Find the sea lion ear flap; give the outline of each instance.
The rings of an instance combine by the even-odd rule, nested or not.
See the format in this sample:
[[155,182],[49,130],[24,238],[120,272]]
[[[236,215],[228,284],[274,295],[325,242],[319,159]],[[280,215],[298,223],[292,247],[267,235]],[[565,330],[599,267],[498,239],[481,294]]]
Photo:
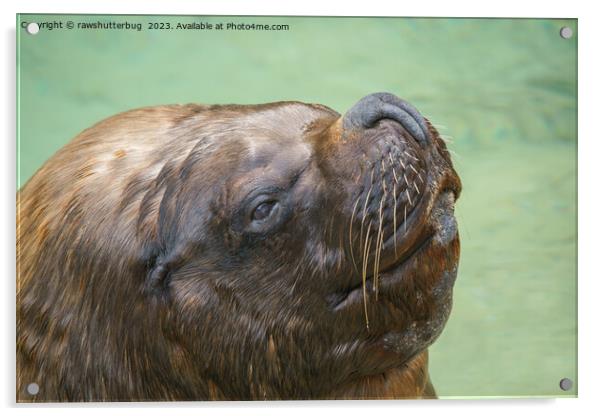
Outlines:
[[185,253],[189,246],[185,245],[179,245],[166,254],[164,249],[156,247],[150,250],[151,254],[147,257],[146,266],[146,280],[145,284],[146,290],[151,293],[167,295],[173,272],[182,266],[185,257]]
[[152,244],[146,247],[142,262],[144,263],[145,277],[144,286],[146,291],[150,293],[159,293],[167,291],[171,277],[172,263],[158,244]]
[[146,284],[146,288],[152,292],[162,292],[167,290],[170,280],[170,268],[168,264],[163,262],[158,258],[156,258],[155,263],[148,271],[147,276],[147,280]]

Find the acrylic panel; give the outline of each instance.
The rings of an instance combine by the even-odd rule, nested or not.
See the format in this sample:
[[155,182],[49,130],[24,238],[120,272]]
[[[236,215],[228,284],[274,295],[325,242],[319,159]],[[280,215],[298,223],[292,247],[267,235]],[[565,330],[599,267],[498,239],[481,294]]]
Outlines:
[[17,398],[18,402],[475,398],[577,397],[577,20],[238,16],[49,15],[17,14]]

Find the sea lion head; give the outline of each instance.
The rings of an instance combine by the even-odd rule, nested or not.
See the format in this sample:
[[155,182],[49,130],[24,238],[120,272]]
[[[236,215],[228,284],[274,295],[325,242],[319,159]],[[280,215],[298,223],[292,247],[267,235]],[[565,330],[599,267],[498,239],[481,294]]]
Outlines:
[[164,296],[175,312],[176,327],[185,328],[182,341],[196,358],[195,362],[223,397],[323,397],[352,381],[398,368],[429,346],[441,331],[449,313],[459,254],[459,243],[453,209],[461,187],[445,145],[432,125],[410,104],[390,94],[380,93],[364,97],[343,116],[325,107],[295,103],[283,103],[232,110],[212,119],[211,135],[204,126],[197,134],[204,136],[168,183],[155,253],[161,253],[150,275],[156,296]]
[[449,314],[459,255],[459,239],[453,212],[461,187],[445,145],[434,127],[410,104],[388,93],[367,95],[343,115],[321,105],[287,102],[242,106],[172,106],[135,110],[106,120],[85,131],[48,161],[20,192],[18,338],[19,392],[28,400],[24,387],[32,381],[40,383],[39,400],[296,399],[353,396],[354,386],[371,377],[393,374],[423,352],[439,335]]

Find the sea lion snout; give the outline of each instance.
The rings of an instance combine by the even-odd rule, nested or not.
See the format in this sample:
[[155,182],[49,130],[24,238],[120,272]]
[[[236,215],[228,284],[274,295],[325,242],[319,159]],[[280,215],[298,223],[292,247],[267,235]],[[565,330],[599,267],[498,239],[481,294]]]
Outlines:
[[359,128],[363,129],[372,128],[379,120],[386,119],[391,119],[401,124],[422,146],[426,146],[429,142],[429,130],[424,118],[414,106],[392,94],[380,92],[368,95],[359,100],[344,116],[342,124],[345,131],[352,131]]
[[390,93],[374,93],[362,98],[341,117],[339,136],[333,135],[332,146],[322,151],[329,165],[328,176],[332,182],[343,183],[347,191],[343,198],[341,216],[348,219],[345,225],[349,231],[349,257],[360,275],[369,276],[377,274],[399,260],[400,255],[413,247],[429,233],[424,216],[432,199],[433,185],[437,186],[440,178],[436,176],[440,160],[437,156],[436,132],[431,132],[428,122],[412,105]]
[[[337,162],[332,164],[332,173],[346,189],[341,206],[342,228],[346,230],[349,262],[353,265],[352,277],[340,284],[332,303],[334,310],[343,313],[353,310],[358,313],[363,309],[366,326],[370,325],[371,331],[385,331],[395,327],[402,332],[410,317],[394,318],[397,309],[414,308],[414,315],[438,322],[434,327],[441,329],[447,300],[435,300],[432,290],[449,270],[455,270],[458,256],[458,233],[454,215],[454,205],[461,188],[460,180],[454,169],[446,146],[436,129],[410,104],[390,93],[375,93],[360,99],[340,120],[340,140],[334,140],[334,148],[327,154]],[[425,347],[436,335],[436,331],[423,334],[421,348]],[[391,305],[393,312],[380,310],[380,305]],[[417,285],[419,293],[410,294],[412,285]],[[437,264],[430,261],[440,258],[444,260]],[[450,293],[441,291],[443,298]]]

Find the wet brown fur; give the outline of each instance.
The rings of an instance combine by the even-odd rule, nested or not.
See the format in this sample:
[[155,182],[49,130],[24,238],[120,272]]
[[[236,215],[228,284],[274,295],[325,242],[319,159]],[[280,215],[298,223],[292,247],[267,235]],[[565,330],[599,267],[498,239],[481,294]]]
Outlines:
[[[330,283],[317,276],[352,273],[346,246],[362,238],[357,231],[351,237],[348,220],[338,228],[334,214],[328,238],[326,226],[297,233],[298,225],[331,215],[331,210],[317,210],[323,202],[307,195],[326,191],[313,174],[302,174],[289,227],[256,242],[264,251],[251,251],[249,238],[231,222],[230,203],[240,197],[236,190],[249,186],[247,174],[252,170],[270,176],[278,173],[270,170],[270,161],[241,166],[241,145],[212,137],[240,136],[240,141],[253,136],[311,138],[320,152],[333,152],[341,138],[339,115],[326,107],[292,102],[245,106],[175,105],[132,110],[100,122],[82,133],[48,160],[17,194],[17,401],[255,400],[252,399],[369,398],[427,398],[436,396],[428,378],[426,350],[403,352],[403,356],[413,357],[402,365],[377,374],[354,373],[353,363],[364,362],[370,368],[369,357],[352,341],[341,342],[334,357],[330,345],[339,334],[330,334],[330,329],[336,321],[343,325],[354,328],[350,334],[365,334],[367,340],[391,322],[408,322],[433,314],[434,303],[398,304],[395,295],[379,294],[380,303],[368,303],[348,315],[354,318],[343,325],[339,314],[324,323],[314,314],[327,309],[312,291],[330,291]],[[437,282],[410,278],[403,284],[405,292],[427,297]],[[371,335],[365,332],[364,315],[377,321],[381,308],[391,311],[380,330],[377,322]],[[302,246],[308,235],[316,235],[334,243],[320,250],[319,243],[310,248]],[[305,149],[292,142],[286,165],[297,166],[294,157]],[[40,393],[32,397],[25,390],[33,382],[40,384]],[[282,246],[294,247],[299,259],[291,264],[290,252],[282,252]],[[436,263],[422,266],[427,275],[439,267]],[[369,257],[363,267],[370,270],[376,266]],[[311,162],[328,172],[323,160]],[[337,140],[318,142],[327,133]],[[457,242],[449,256],[457,259]],[[354,251],[361,268],[362,251]],[[377,232],[372,234],[372,252],[376,244]],[[336,288],[352,283],[336,283]],[[409,233],[408,240],[419,238]],[[249,147],[248,154],[258,157]]]

